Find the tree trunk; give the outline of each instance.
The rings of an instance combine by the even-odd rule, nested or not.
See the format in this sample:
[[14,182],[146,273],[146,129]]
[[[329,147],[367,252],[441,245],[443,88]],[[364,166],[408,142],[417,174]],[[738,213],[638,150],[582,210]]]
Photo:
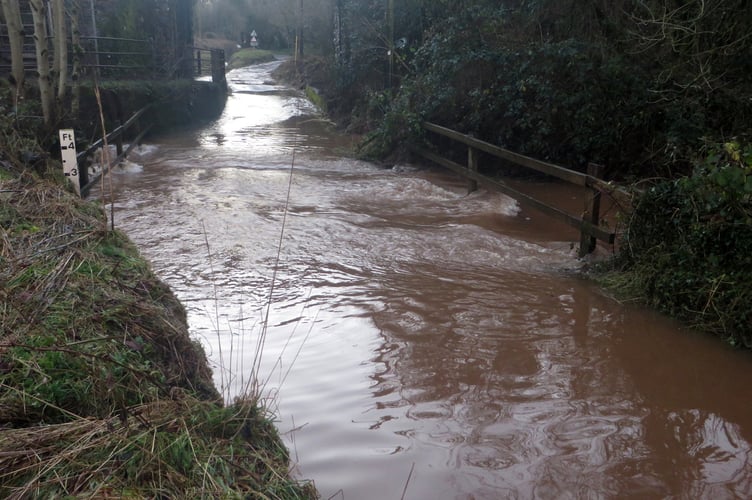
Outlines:
[[298,8],[296,28],[296,56],[297,60],[301,60],[303,58],[304,54],[303,33],[304,29],[304,19],[303,0],[298,0]]
[[388,34],[387,45],[388,49],[387,54],[388,58],[387,63],[388,66],[387,71],[388,74],[387,79],[387,89],[392,89],[392,81],[394,58],[394,30],[395,26],[394,11],[394,0],[388,0],[387,13],[387,24]]
[[11,51],[11,74],[15,82],[13,82],[15,89],[15,100],[21,96],[25,79],[23,55],[24,32],[20,12],[18,0],[2,0],[2,4],[3,14],[5,18],[9,39],[9,43]]
[[34,24],[34,39],[35,43],[38,75],[38,83],[40,94],[40,98],[45,125],[51,125],[53,122],[53,109],[54,95],[50,72],[49,55],[47,40],[47,32],[44,0],[29,0],[31,5]]
[[53,91],[57,84],[57,76],[59,73],[59,61],[56,44],[57,44],[57,39],[56,35],[58,28],[58,22],[57,13],[60,0],[46,0],[46,6],[45,6],[47,26],[49,35],[47,47],[51,50],[51,83],[53,86]]
[[68,58],[67,31],[65,5],[64,0],[53,0],[53,16],[55,27],[54,32],[54,52],[55,66],[58,72],[57,75],[58,80],[57,89],[57,101],[58,109],[62,109],[63,101],[67,91],[68,69]]
[[72,68],[72,72],[71,76],[72,84],[71,113],[74,119],[78,118],[80,107],[80,87],[81,65],[81,55],[83,52],[81,45],[79,19],[79,15],[80,9],[79,4],[79,0],[71,0],[71,11],[70,15],[71,21]]

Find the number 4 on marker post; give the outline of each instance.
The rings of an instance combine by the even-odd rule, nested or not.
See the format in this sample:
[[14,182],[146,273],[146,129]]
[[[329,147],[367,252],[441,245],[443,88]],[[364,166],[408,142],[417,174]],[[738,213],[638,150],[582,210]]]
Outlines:
[[65,177],[71,181],[77,193],[80,197],[80,189],[76,150],[74,133],[73,129],[59,129],[59,135],[61,152],[61,156],[63,167]]

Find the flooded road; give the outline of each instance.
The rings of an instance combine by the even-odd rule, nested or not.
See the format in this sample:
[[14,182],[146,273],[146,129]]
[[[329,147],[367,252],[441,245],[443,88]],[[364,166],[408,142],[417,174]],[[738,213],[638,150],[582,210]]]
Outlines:
[[[367,499],[634,498],[748,498],[752,493],[752,384],[745,383],[752,371],[752,358],[643,309],[621,305],[571,271],[580,267],[570,246],[580,235],[536,213],[522,211],[510,197],[482,191],[467,195],[464,182],[444,172],[404,164],[387,169],[342,157],[351,139],[337,135],[298,94],[268,82],[273,63],[231,72],[228,76],[233,91],[223,117],[203,129],[164,137],[142,148],[114,176],[115,224],[129,235],[186,306],[193,334],[203,343],[214,367],[216,383],[228,400],[245,391],[254,380],[277,415],[300,477],[314,480],[322,498]],[[530,187],[546,197],[567,203],[573,195],[563,186],[543,184]]]

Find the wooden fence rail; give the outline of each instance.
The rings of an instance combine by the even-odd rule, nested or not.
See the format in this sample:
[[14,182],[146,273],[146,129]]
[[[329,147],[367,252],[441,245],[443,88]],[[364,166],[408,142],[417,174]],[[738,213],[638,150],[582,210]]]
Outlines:
[[[123,149],[123,136],[128,129],[139,126],[141,116],[151,107],[151,103],[136,112],[124,123],[117,127],[104,138],[92,143],[88,148],[77,155],[77,159],[79,167],[79,180],[81,196],[85,197],[91,188],[98,179],[103,176],[114,166],[122,162],[137,144],[139,144],[152,125],[141,128],[139,132],[130,143],[126,150]],[[101,169],[90,179],[88,175],[88,168],[85,163],[87,158],[98,149],[103,147],[105,143],[109,144],[113,144],[113,140],[116,147],[117,157],[109,162],[104,162]]]
[[[603,167],[595,164],[589,164],[587,173],[578,172],[550,163],[538,160],[500,147],[436,124],[424,122],[423,126],[426,130],[464,144],[468,147],[468,158],[467,165],[459,164],[425,148],[413,147],[413,151],[427,159],[470,179],[469,189],[476,190],[479,183],[513,197],[524,206],[528,206],[579,230],[581,234],[579,253],[581,257],[594,251],[598,240],[613,244],[616,239],[616,233],[600,227],[600,206],[603,195],[608,195],[624,206],[629,206],[631,199],[631,194],[602,180]],[[479,150],[507,161],[588,189],[590,193],[586,198],[582,214],[578,217],[534,198],[509,186],[501,180],[488,177],[478,172],[478,154]]]

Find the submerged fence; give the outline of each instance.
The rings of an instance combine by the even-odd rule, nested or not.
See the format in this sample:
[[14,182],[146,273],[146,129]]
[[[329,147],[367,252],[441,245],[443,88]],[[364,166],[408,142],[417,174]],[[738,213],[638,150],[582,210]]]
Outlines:
[[[104,138],[100,139],[92,144],[88,148],[77,155],[77,162],[79,166],[79,182],[81,195],[85,197],[95,182],[113,167],[121,163],[135,146],[139,144],[152,125],[141,126],[140,118],[152,105],[147,105],[136,112],[124,123],[118,126]],[[103,148],[105,144],[109,145],[114,144],[116,149],[116,157],[107,161],[106,157],[100,159],[100,169],[90,175],[87,163],[88,158],[96,151]],[[126,149],[124,149],[123,137],[130,128],[136,129],[137,133]]]
[[[414,152],[427,159],[452,170],[470,179],[470,190],[477,189],[478,182],[513,197],[523,206],[528,206],[575,228],[581,232],[579,253],[581,257],[594,251],[598,240],[611,244],[615,244],[617,233],[601,226],[601,200],[604,195],[611,197],[624,206],[631,205],[631,195],[624,190],[602,180],[603,166],[590,163],[587,173],[583,173],[525,156],[436,124],[425,122],[422,127],[428,131],[465,145],[468,147],[467,164],[462,165],[428,149],[417,147],[411,148]],[[579,216],[572,214],[534,198],[511,187],[499,179],[489,177],[479,173],[479,152],[483,152],[516,165],[557,178],[569,183],[586,188],[589,194],[585,196],[583,211]]]

